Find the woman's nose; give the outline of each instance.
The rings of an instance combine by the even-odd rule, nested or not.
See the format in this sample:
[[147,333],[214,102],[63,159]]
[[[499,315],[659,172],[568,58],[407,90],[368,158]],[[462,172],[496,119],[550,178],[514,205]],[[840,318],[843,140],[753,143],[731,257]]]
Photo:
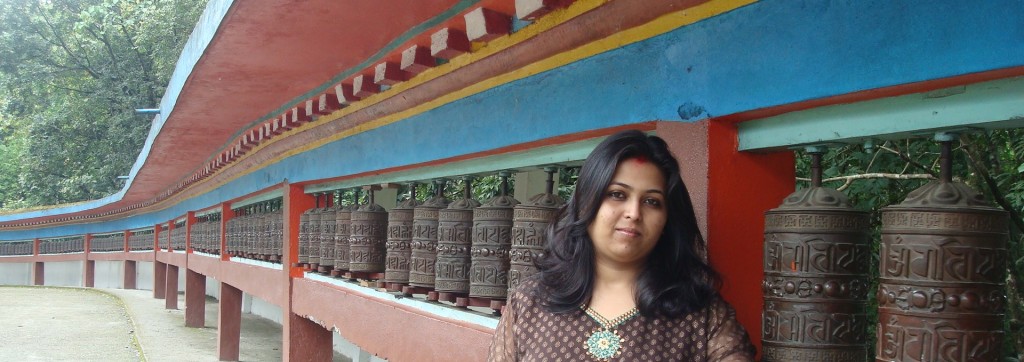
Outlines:
[[624,206],[623,214],[625,218],[633,220],[639,220],[641,217],[641,200],[631,200],[628,202],[624,203],[623,208]]

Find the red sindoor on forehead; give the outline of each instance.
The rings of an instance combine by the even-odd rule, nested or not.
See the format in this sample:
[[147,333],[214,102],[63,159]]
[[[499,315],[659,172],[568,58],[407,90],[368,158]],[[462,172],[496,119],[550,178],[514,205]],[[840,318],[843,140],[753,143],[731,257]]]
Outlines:
[[643,164],[647,162],[647,157],[643,155],[638,155],[631,158],[632,159],[637,163],[639,164]]

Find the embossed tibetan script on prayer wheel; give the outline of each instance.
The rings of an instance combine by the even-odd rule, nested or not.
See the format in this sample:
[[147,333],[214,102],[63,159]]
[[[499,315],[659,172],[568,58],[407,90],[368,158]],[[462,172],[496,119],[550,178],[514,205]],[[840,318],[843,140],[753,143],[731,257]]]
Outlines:
[[444,180],[436,180],[435,185],[435,196],[414,209],[413,232],[410,273],[409,282],[411,286],[433,288],[435,283],[435,272],[438,218],[439,210],[447,207],[449,201],[443,196]]
[[880,278],[877,297],[879,306],[876,361],[999,361],[1004,336],[1002,325],[1005,304],[1004,287],[1007,256],[1008,214],[986,202],[981,194],[960,183],[951,181],[950,141],[937,137],[942,142],[942,174],[939,179],[911,192],[901,204],[883,209],[879,268]]
[[413,225],[413,216],[414,208],[422,203],[416,200],[415,189],[417,185],[413,182],[410,186],[411,192],[409,199],[401,203],[390,211],[388,215],[388,227],[386,251],[385,282],[405,284],[409,283],[409,273],[411,258],[411,248]]
[[353,272],[359,272],[374,273],[383,272],[386,252],[386,234],[388,213],[383,207],[375,203],[374,196],[374,190],[381,187],[375,186],[369,189],[369,202],[351,213],[350,257],[349,270]]
[[359,192],[356,188],[353,193],[354,196],[351,204],[343,207],[339,208],[336,214],[336,231],[334,240],[335,244],[335,259],[334,270],[341,272],[350,270],[350,261],[349,257],[350,251],[351,219],[351,213],[359,207],[358,202]]
[[300,215],[299,228],[299,236],[298,245],[299,249],[298,254],[298,264],[303,265],[309,263],[310,231],[310,215],[316,208],[310,209],[304,212]]
[[463,198],[452,202],[447,208],[439,210],[438,223],[438,236],[437,257],[435,267],[436,274],[435,285],[435,290],[440,292],[469,293],[470,248],[473,223],[473,210],[481,204],[472,198],[470,185],[472,179],[467,177],[464,181],[465,186]]
[[321,221],[324,210],[321,206],[321,199],[320,195],[316,195],[316,207],[310,211],[308,221],[308,231],[309,245],[307,250],[310,267],[314,272],[318,269],[320,263],[321,227]]
[[334,268],[336,257],[335,249],[336,221],[338,209],[333,203],[334,193],[326,193],[326,197],[325,206],[330,206],[325,208],[321,216],[320,235],[321,244],[320,245],[320,265],[317,272],[324,273],[330,273]]
[[271,204],[271,226],[271,261],[280,262],[282,259],[284,240],[284,226],[282,200],[278,199]]
[[532,197],[525,203],[515,206],[513,213],[512,244],[510,254],[509,291],[513,290],[522,280],[536,273],[534,261],[543,251],[546,244],[546,230],[557,215],[559,209],[565,201],[553,193],[554,184],[553,175],[557,168],[553,167],[546,167],[547,176],[546,187],[546,192]]
[[854,209],[841,192],[821,186],[820,152],[812,152],[812,186],[789,195],[779,207],[766,212],[764,254],[764,303],[762,333],[763,361],[859,361],[867,359],[865,331],[868,324],[866,306],[869,289],[868,276],[870,261],[870,235],[869,214]]
[[520,202],[507,194],[507,180],[509,173],[503,172],[499,174],[502,179],[501,191],[499,195],[493,198],[473,211],[473,235],[471,253],[470,286],[470,297],[497,299],[503,299],[507,297],[508,285],[508,274],[510,267],[509,254],[512,242],[513,208]]

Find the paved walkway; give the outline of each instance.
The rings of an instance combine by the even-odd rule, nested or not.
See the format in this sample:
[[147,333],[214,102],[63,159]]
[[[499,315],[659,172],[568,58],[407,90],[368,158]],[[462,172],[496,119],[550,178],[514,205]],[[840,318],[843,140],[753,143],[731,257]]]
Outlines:
[[[166,310],[162,299],[153,299],[152,291],[50,287],[20,287],[0,286],[0,361],[217,361],[216,343],[217,301],[212,299],[207,299],[205,328],[189,328],[184,326],[184,309]],[[240,361],[281,361],[281,326],[273,322],[250,314],[243,314],[240,350]],[[183,295],[179,295],[179,308],[184,306]]]

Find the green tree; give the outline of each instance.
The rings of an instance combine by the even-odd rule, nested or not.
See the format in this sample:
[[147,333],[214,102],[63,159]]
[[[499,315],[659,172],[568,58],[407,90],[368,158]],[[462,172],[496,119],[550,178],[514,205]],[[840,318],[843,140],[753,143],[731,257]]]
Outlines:
[[4,99],[0,113],[3,124],[0,166],[7,189],[1,195],[0,206],[6,209],[74,202],[99,198],[117,191],[122,185],[116,176],[127,174],[142,147],[150,125],[150,117],[135,114],[133,109],[157,106],[182,47],[203,9],[204,0],[27,0],[0,2],[0,98]]

